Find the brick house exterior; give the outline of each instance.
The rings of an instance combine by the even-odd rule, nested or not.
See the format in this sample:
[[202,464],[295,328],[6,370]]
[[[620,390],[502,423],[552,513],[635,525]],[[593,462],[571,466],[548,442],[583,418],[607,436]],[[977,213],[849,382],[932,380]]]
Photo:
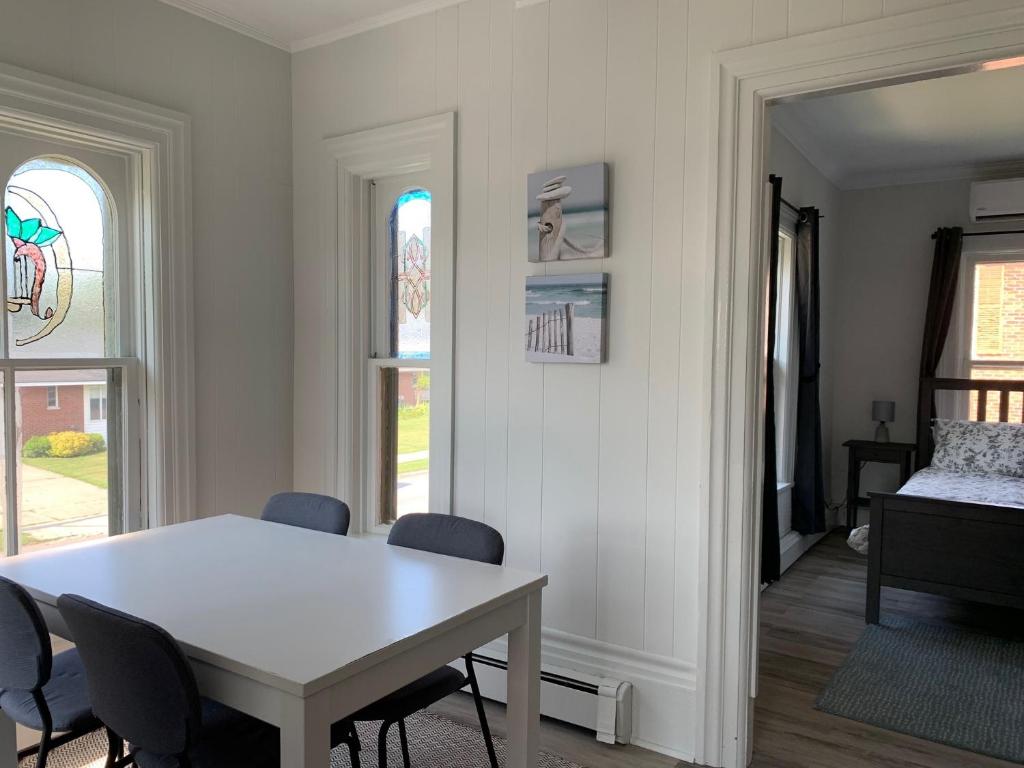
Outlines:
[[[974,349],[972,354],[975,360],[996,363],[1002,361],[1019,363],[1024,360],[1024,261],[978,264],[975,276],[974,335]],[[971,373],[972,378],[1005,379],[1024,379],[1024,372],[1019,365],[1002,367],[987,366],[974,368]],[[1020,393],[1014,393],[1010,400],[1011,421],[1014,414],[1020,414],[1024,404]],[[998,421],[998,398],[990,398],[987,404],[987,420]],[[977,395],[972,393],[969,413],[974,414],[976,410]]]
[[21,414],[21,435],[22,445],[30,437],[64,431],[84,432],[85,428],[85,416],[84,385],[53,385],[57,395],[57,407],[53,408],[48,405],[51,386],[27,386],[19,387]]

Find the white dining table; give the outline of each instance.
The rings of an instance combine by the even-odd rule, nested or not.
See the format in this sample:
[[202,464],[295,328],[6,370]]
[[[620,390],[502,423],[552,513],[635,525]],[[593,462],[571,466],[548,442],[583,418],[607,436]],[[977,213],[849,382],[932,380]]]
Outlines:
[[[161,625],[176,638],[193,664],[201,693],[280,728],[282,768],[329,768],[331,724],[390,692],[500,636],[508,634],[508,768],[535,768],[539,717],[541,595],[547,576],[386,545],[380,538],[343,537],[232,515],[225,515],[0,560],[0,574],[22,584],[38,602],[52,634],[71,639],[55,605],[58,595],[72,592]],[[16,767],[15,725],[0,714],[0,768]]]

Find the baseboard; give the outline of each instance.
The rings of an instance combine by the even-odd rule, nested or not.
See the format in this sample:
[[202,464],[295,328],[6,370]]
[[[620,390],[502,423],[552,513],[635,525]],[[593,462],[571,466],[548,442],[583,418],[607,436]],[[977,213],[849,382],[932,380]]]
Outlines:
[[[597,684],[601,679],[631,684],[631,725],[628,729],[630,743],[682,760],[693,760],[696,725],[696,669],[694,664],[674,658],[623,647],[545,627],[542,631],[542,668],[557,675],[573,677],[572,672],[581,673]],[[564,686],[542,683],[542,714],[571,722],[600,716],[598,712],[578,712],[573,716],[564,715],[567,706],[587,706],[580,697],[569,703]],[[484,696],[505,702],[503,672],[477,665]],[[507,646],[503,638],[478,649],[479,655],[502,660],[507,659]],[[594,707],[598,706],[598,697],[590,697]]]
[[825,533],[802,535],[795,531],[791,531],[780,539],[780,573],[784,572],[792,565],[805,553],[826,535]]

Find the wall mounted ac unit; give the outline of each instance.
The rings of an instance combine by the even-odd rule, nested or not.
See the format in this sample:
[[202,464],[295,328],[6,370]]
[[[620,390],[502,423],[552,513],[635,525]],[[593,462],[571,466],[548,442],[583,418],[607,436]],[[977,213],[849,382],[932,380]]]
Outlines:
[[975,182],[971,184],[970,201],[970,220],[975,223],[1017,219],[1024,219],[1024,178],[1003,180]]

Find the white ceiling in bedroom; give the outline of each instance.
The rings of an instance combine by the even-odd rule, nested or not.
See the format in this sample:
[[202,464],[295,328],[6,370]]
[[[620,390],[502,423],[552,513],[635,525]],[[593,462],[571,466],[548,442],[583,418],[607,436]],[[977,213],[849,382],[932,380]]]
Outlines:
[[455,4],[462,0],[162,0],[167,3],[286,50],[297,51],[323,44],[373,28]]
[[811,98],[771,107],[771,121],[816,167],[841,188],[860,188],[943,179],[1024,174],[1024,66],[900,84],[875,89]]

